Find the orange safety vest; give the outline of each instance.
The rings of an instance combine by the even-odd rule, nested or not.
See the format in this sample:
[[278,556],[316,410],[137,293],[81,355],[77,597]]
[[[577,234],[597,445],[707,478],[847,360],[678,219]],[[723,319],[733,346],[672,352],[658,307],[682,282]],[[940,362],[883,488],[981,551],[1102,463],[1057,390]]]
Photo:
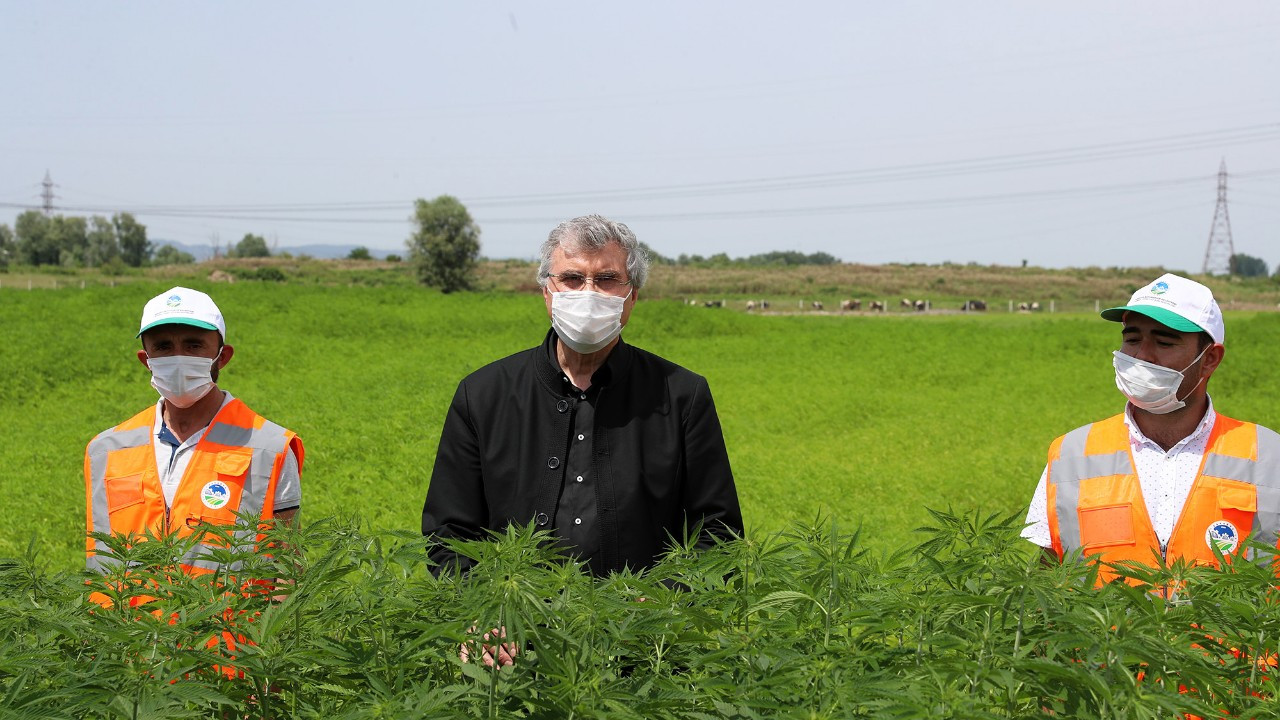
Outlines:
[[1161,547],[1145,505],[1130,449],[1128,429],[1122,414],[1077,429],[1055,440],[1049,448],[1047,479],[1048,520],[1053,550],[1060,559],[1076,550],[1101,563],[1098,584],[1112,581],[1117,575],[1107,564],[1129,561],[1151,565],[1158,554],[1168,562],[1180,559],[1203,564],[1217,564],[1210,542],[1216,544],[1224,557],[1233,558],[1245,554],[1244,538],[1252,536],[1275,545],[1280,537],[1280,435],[1264,427],[1218,415],[1211,430],[1202,462],[1167,546]]
[[[87,445],[85,463],[87,531],[111,534],[141,534],[149,530],[157,537],[174,533],[183,538],[191,535],[202,522],[218,525],[236,524],[236,511],[271,518],[277,485],[285,460],[285,453],[292,449],[301,472],[304,448],[296,434],[254,413],[237,398],[218,411],[194,449],[170,507],[166,507],[153,447],[155,408],[148,408],[125,422],[98,435]],[[219,564],[203,556],[213,545],[201,542],[177,561],[185,572],[204,573],[218,571]],[[104,572],[114,560],[97,554],[101,543],[88,535],[86,539],[87,567]],[[237,539],[262,539],[253,527],[236,532]]]

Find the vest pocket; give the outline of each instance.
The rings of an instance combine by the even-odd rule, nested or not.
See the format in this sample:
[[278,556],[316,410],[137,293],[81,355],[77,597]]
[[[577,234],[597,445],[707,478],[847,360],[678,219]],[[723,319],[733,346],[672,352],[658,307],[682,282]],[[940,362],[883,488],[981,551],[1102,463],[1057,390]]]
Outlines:
[[111,477],[105,478],[105,487],[109,514],[113,514],[120,510],[144,502],[143,483],[143,473],[120,477]]
[[1133,524],[1133,509],[1130,503],[1115,505],[1079,509],[1080,535],[1082,547],[1086,549],[1104,546],[1121,545],[1132,545],[1136,542]]
[[252,458],[252,451],[248,449],[240,450],[224,451],[219,453],[214,463],[214,470],[220,475],[231,476],[236,478],[243,477],[248,471]]
[[189,525],[203,522],[213,525],[231,525],[237,521],[235,513],[240,507],[240,501],[252,459],[252,449],[245,448],[220,451],[213,460],[212,467],[218,483],[209,483],[217,486],[217,493],[201,499],[204,507],[199,509],[200,514],[189,519]]
[[1257,509],[1257,494],[1253,485],[1249,484],[1223,480],[1218,488],[1217,499],[1219,508],[1225,510],[1236,510],[1248,513],[1255,513]]

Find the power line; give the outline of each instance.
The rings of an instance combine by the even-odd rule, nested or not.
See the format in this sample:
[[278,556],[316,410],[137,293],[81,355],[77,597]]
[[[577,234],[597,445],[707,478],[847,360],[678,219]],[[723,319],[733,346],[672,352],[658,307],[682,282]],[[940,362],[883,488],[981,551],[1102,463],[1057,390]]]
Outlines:
[[[754,217],[780,217],[808,214],[831,214],[939,208],[1029,202],[1140,193],[1174,187],[1201,184],[1205,176],[1190,176],[1177,179],[1119,184],[1086,186],[1051,190],[981,194],[902,200],[785,207],[755,208],[743,210],[705,210],[688,212],[629,215],[635,219],[658,220],[720,219]],[[172,218],[350,224],[408,224],[409,218],[392,219],[377,217],[317,217],[227,212],[209,212],[185,210],[151,210],[135,208],[129,211],[137,215]],[[485,217],[484,223],[495,224],[543,223],[553,219],[542,217],[501,218]],[[64,211],[91,213],[104,211],[100,206],[63,206]],[[0,202],[0,207],[25,207],[18,204]]]
[[[854,185],[952,177],[964,175],[1022,170],[1224,146],[1280,138],[1280,122],[1197,133],[1188,133],[1132,142],[1116,142],[1032,152],[834,172],[604,190],[486,196],[463,199],[469,207],[496,207],[545,204],[550,202],[585,203],[613,200],[689,199],[738,194],[836,188]],[[412,206],[413,200],[387,201],[339,201],[306,203],[152,205],[148,204],[79,205],[78,212],[114,212],[124,205],[134,214],[175,216],[179,214],[214,218],[262,220],[275,213],[347,213],[355,211],[404,211]],[[302,218],[304,222],[321,221],[317,218]],[[1272,169],[1255,175],[1280,172]]]

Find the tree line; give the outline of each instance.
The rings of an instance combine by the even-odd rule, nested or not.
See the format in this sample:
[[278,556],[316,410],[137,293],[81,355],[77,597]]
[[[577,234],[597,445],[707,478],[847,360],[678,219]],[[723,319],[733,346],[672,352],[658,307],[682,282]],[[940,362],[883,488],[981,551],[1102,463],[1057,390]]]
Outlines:
[[155,251],[146,234],[146,228],[129,213],[118,213],[109,219],[101,216],[84,217],[50,216],[30,209],[18,216],[13,229],[0,224],[0,267],[16,264],[35,266],[90,267],[141,267],[154,259]]
[[[195,257],[169,245],[155,246],[148,240],[145,226],[128,213],[117,213],[109,219],[96,215],[89,218],[49,215],[30,209],[19,215],[12,229],[0,223],[0,270],[12,265],[103,268],[194,263]],[[471,289],[480,254],[480,228],[459,199],[443,194],[432,200],[416,199],[411,223],[415,226],[406,243],[418,280],[424,285],[441,288],[445,292]],[[840,259],[826,252],[775,251],[734,258],[723,252],[707,256],[683,253],[672,259],[641,243],[653,263],[707,268],[824,265],[840,264]],[[1238,252],[1230,257],[1229,274],[1242,277],[1267,277],[1270,271],[1265,260]],[[226,250],[226,257],[267,257],[272,254],[264,237],[250,233]],[[371,259],[367,248],[361,247],[351,252],[350,259]]]
[[[100,216],[82,217],[45,214],[36,210],[28,210],[18,216],[13,227],[0,223],[0,271],[12,265],[117,269],[195,263],[195,256],[170,245],[156,245],[147,238],[147,227],[128,212],[117,213],[109,218]],[[272,254],[263,236],[248,233],[237,243],[227,248],[226,257],[267,257]]]

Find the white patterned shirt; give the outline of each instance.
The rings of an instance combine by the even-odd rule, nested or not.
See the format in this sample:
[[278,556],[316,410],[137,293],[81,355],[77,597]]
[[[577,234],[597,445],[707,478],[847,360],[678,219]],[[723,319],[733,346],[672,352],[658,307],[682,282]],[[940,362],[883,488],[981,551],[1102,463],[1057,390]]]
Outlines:
[[[174,496],[190,462],[193,450],[207,429],[208,425],[193,433],[176,447],[162,440],[160,436],[165,427],[162,411],[163,399],[157,401],[152,441],[159,477],[167,508],[172,506]],[[299,507],[301,499],[299,466],[292,447],[289,447],[276,489],[274,507],[277,512]],[[225,395],[220,409],[225,407],[235,399],[229,392],[223,391]]]
[[[1162,547],[1167,545],[1200,468],[1216,414],[1210,398],[1205,414],[1195,430],[1167,451],[1144,435],[1132,418],[1130,406],[1126,404],[1124,419],[1129,435],[1130,448],[1144,501],[1158,539]],[[1047,505],[1047,465],[1033,495],[1022,536],[1041,547],[1051,547]]]

